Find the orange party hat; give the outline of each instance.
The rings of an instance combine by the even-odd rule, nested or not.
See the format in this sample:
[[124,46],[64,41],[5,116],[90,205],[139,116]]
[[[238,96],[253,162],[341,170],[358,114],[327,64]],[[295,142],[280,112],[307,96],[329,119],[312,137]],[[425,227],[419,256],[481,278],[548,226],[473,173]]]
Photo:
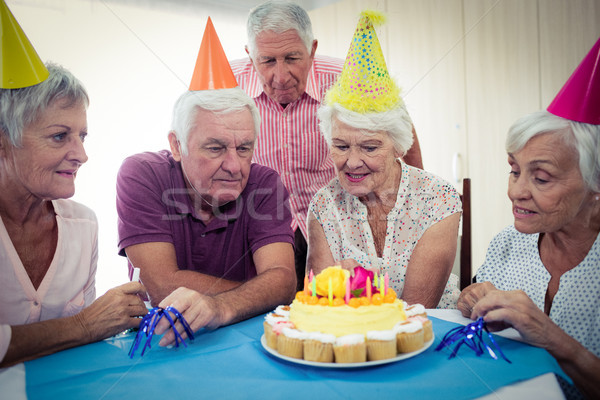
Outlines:
[[374,27],[382,24],[385,20],[385,16],[381,12],[366,10],[360,14],[360,18],[347,54],[342,72],[337,82],[326,94],[326,102],[330,104],[337,103],[348,110],[360,113],[383,112],[399,106],[403,104],[399,88],[389,74]]
[[16,89],[35,85],[47,79],[49,73],[35,50],[11,12],[8,8],[4,0],[0,0],[0,88],[5,89]]
[[590,51],[573,73],[559,92],[547,109],[551,113],[564,118],[579,122],[600,125],[600,37]]
[[233,88],[238,86],[237,82],[234,76],[210,17],[207,22],[189,89],[191,91]]

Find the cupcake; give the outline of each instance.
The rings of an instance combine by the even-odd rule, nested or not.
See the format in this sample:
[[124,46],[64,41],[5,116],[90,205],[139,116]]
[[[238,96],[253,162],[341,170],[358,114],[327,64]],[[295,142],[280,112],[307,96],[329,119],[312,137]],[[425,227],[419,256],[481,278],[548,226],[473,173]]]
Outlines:
[[285,327],[281,330],[281,334],[277,335],[277,349],[278,353],[284,356],[300,359],[304,358],[303,357],[303,342],[307,334],[303,332],[294,328]]
[[363,334],[351,334],[336,338],[336,340],[333,347],[336,363],[357,363],[366,361],[366,349],[365,338]]
[[385,330],[383,331],[368,331],[366,335],[367,359],[369,361],[374,361],[392,358],[397,355],[397,344],[396,333],[392,330]]
[[427,315],[426,310],[424,306],[420,304],[409,305],[411,306],[406,305],[405,307],[405,311],[407,318],[418,316],[425,318],[427,318]]
[[334,355],[333,348],[336,338],[334,335],[317,332],[308,333],[304,341],[303,352],[304,359],[308,361],[330,363],[334,362]]
[[288,305],[280,305],[275,309],[274,313],[286,317],[286,319],[289,319],[290,311],[290,306]]
[[432,321],[425,317],[419,316],[413,316],[415,317],[410,317],[409,320],[415,320],[421,322],[423,327],[424,335],[424,342],[428,342],[429,341],[433,338]]
[[424,335],[422,323],[415,320],[407,320],[396,324],[393,329],[396,334],[398,353],[409,353],[421,349],[424,345]]
[[273,349],[276,349],[277,339],[277,334],[273,330],[273,326],[279,322],[284,322],[288,321],[288,318],[282,315],[278,314],[274,312],[266,315],[263,323],[264,331],[265,338],[267,346]]

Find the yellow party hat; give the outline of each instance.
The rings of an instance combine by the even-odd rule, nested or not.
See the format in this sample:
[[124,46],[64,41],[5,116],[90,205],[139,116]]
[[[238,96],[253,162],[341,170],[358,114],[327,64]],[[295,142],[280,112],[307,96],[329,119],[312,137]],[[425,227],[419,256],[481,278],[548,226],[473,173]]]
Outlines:
[[380,25],[385,22],[385,15],[376,11],[366,10],[362,12],[349,49],[342,72],[337,82],[326,94],[326,100],[327,104],[337,103],[349,110],[360,113],[381,112],[395,108],[403,104],[400,94],[400,89],[389,75],[380,45],[374,27]]
[[16,89],[35,85],[45,80],[49,75],[48,71],[6,4],[4,0],[0,0],[0,89]]

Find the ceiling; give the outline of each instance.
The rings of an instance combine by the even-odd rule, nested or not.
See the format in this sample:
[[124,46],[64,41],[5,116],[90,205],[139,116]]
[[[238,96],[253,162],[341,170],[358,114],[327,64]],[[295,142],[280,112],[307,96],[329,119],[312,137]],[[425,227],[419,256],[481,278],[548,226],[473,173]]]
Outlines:
[[[124,4],[133,6],[153,8],[159,8],[177,12],[200,12],[209,9],[218,9],[221,11],[229,10],[233,12],[247,14],[250,9],[264,2],[266,0],[96,0],[103,2],[119,4]],[[295,0],[294,2],[298,4],[308,11],[322,7],[336,2],[339,0]]]

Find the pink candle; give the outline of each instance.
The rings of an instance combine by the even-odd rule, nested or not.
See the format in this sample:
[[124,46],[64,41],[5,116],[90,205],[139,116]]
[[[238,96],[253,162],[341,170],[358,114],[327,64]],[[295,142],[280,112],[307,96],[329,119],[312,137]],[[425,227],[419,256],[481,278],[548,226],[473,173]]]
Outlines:
[[385,273],[384,282],[384,291],[383,295],[385,296],[387,293],[389,285],[389,277],[387,272]]

